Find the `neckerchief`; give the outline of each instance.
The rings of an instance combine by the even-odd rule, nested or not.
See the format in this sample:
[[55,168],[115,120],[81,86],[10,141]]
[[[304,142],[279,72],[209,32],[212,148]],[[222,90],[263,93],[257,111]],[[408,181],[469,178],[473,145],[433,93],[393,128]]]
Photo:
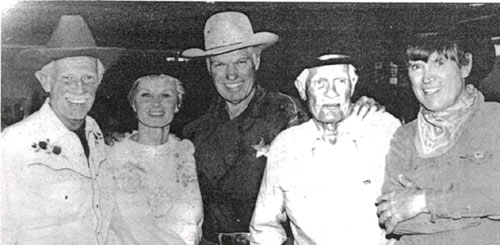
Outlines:
[[415,140],[417,151],[421,157],[431,157],[440,155],[446,152],[457,142],[459,137],[463,131],[463,124],[473,111],[473,106],[477,100],[479,92],[470,84],[465,87],[465,92],[456,104],[440,112],[433,112],[421,107],[417,120],[417,133]]

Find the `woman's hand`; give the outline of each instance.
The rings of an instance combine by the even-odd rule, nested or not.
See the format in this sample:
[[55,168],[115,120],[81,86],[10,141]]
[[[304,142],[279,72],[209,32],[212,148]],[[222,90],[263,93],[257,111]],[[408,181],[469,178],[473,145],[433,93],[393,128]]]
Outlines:
[[402,175],[398,176],[399,181],[405,188],[405,189],[394,191],[380,196],[377,200],[377,214],[379,217],[379,223],[384,226],[388,234],[393,232],[395,226],[400,222],[414,217],[421,213],[428,212],[426,204],[425,190],[420,189]]

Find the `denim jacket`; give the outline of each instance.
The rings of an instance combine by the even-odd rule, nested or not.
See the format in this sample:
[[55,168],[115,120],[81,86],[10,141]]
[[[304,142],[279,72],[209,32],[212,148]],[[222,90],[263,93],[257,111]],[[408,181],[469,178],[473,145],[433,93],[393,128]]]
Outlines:
[[426,158],[418,157],[413,138],[414,139],[417,128],[416,120],[404,125],[396,132],[391,144],[391,149],[387,157],[386,178],[383,189],[384,193],[403,188],[398,184],[397,175],[403,174],[420,188],[427,190],[426,201],[431,214],[423,213],[411,219],[401,222],[396,226],[395,233],[403,235],[399,244],[498,244],[500,237],[500,174],[500,103],[484,102],[484,97],[480,95],[475,105],[473,114],[464,122],[465,129],[457,143],[449,150],[442,155]]

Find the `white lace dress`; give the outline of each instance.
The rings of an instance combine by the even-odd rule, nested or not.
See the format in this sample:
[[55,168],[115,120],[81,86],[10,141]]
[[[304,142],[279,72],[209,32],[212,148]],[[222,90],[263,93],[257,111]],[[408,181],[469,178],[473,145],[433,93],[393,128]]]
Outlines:
[[198,244],[201,238],[201,227],[203,216],[201,196],[198,183],[194,155],[194,145],[188,140],[181,140],[170,133],[167,143],[160,145],[143,145],[128,138],[114,145],[108,155],[111,164],[107,171],[111,172],[117,188],[116,195],[117,210],[111,223],[110,243],[127,244]]

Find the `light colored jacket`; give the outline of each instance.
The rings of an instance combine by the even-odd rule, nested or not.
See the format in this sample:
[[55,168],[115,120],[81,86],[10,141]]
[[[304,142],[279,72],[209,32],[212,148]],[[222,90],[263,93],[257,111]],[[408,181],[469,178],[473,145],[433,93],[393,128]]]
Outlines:
[[41,109],[20,122],[5,129],[0,136],[1,158],[1,244],[105,244],[113,203],[107,188],[107,184],[99,174],[100,165],[106,161],[105,154],[105,147],[102,134],[96,122],[87,115],[86,120],[85,135],[88,141],[90,153],[87,161],[81,142],[76,134],[65,127],[52,110],[47,99]]

